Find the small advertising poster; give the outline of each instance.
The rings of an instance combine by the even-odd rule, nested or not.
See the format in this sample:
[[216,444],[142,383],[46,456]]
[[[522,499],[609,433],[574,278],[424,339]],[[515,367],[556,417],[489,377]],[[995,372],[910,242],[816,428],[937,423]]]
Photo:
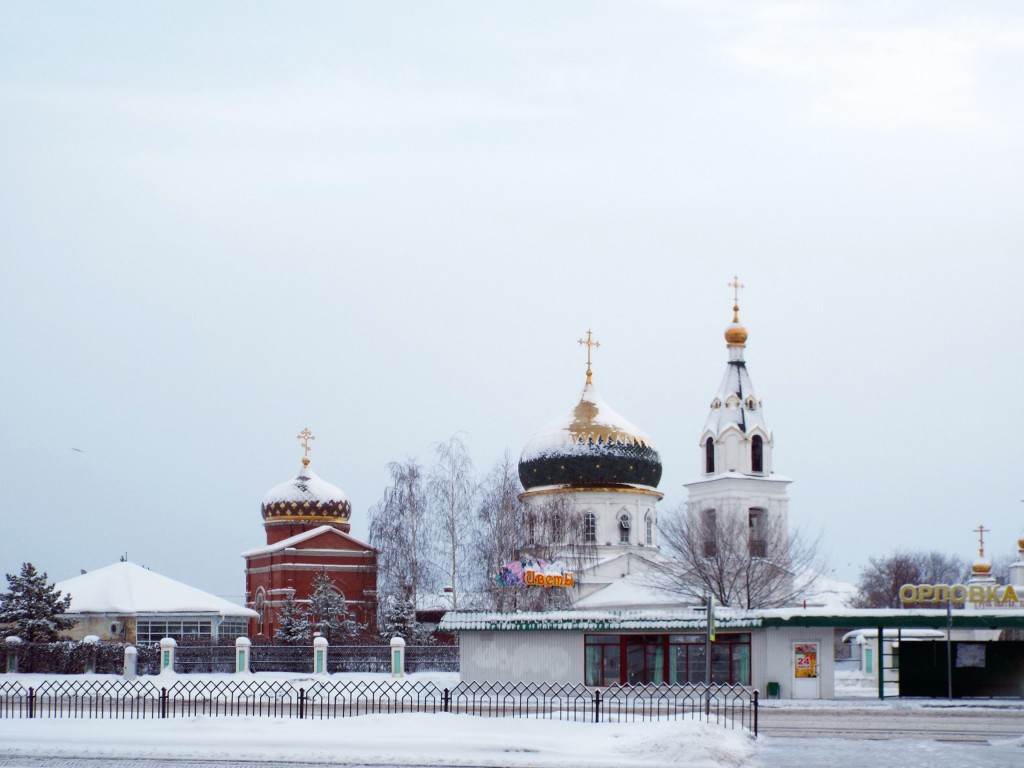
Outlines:
[[795,678],[816,678],[818,665],[818,643],[804,643],[794,645],[795,655]]

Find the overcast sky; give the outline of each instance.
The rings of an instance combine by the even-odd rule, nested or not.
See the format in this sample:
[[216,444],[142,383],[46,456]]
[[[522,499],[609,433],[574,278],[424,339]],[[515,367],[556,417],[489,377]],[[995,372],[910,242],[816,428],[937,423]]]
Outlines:
[[731,318],[730,278],[740,275],[749,369],[775,437],[774,469],[792,479],[790,521],[822,534],[834,575],[852,581],[869,556],[919,547],[972,557],[979,522],[990,528],[988,552],[1008,556],[1024,527],[1022,355],[1024,272],[1024,12],[1018,2],[437,2],[433,3],[4,3],[0,8],[0,571],[30,560],[57,580],[127,557],[171,577],[240,601],[244,586],[242,551],[265,543],[259,504],[266,490],[298,472],[301,428],[314,431],[313,469],[350,495],[355,534],[366,536],[368,511],[385,488],[389,460],[429,457],[433,445],[459,433],[483,471],[578,401],[586,360],[575,340],[593,328],[595,384],[614,409],[652,435],[664,463],[662,509],[684,502],[683,483],[699,472],[698,439],[727,360],[722,331]]

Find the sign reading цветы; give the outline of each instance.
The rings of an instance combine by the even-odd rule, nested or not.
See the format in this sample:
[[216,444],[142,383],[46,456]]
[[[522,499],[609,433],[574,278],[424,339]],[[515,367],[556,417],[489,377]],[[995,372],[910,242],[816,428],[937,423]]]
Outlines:
[[944,605],[949,602],[955,605],[960,605],[968,602],[996,608],[1024,608],[1024,604],[1012,585],[919,585],[906,584],[901,587],[899,593],[900,600],[903,605],[927,604]]

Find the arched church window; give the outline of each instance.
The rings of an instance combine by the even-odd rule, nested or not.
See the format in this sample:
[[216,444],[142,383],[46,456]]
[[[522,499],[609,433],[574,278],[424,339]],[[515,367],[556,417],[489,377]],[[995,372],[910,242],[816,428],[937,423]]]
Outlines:
[[749,410],[756,410],[757,406],[756,400],[752,397],[748,397],[745,403],[746,408]]
[[709,474],[714,473],[715,469],[714,443],[712,438],[708,437],[705,442],[704,446],[705,450],[705,473]]
[[584,541],[587,543],[592,543],[596,542],[596,515],[592,512],[587,511],[584,516]]
[[717,522],[715,509],[702,510],[701,517],[701,533],[703,541],[703,552],[705,557],[714,557],[717,553]]
[[752,557],[767,557],[766,526],[766,510],[762,508],[750,508],[748,513],[749,527],[748,541],[749,543],[749,552]]
[[759,435],[754,435],[751,441],[751,463],[752,471],[756,473],[761,473],[764,471],[763,466],[763,438]]
[[619,539],[620,543],[629,543],[630,539],[630,527],[631,525],[629,513],[622,512],[619,516],[618,520],[619,524]]
[[645,517],[645,537],[647,545],[653,545],[653,526],[654,524],[653,517],[649,511]]

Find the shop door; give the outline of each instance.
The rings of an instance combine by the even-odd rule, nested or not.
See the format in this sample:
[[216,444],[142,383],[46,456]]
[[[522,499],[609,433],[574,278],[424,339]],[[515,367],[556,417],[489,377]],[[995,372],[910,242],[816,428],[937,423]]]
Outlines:
[[792,695],[794,699],[820,699],[819,672],[819,643],[793,643],[793,666]]

